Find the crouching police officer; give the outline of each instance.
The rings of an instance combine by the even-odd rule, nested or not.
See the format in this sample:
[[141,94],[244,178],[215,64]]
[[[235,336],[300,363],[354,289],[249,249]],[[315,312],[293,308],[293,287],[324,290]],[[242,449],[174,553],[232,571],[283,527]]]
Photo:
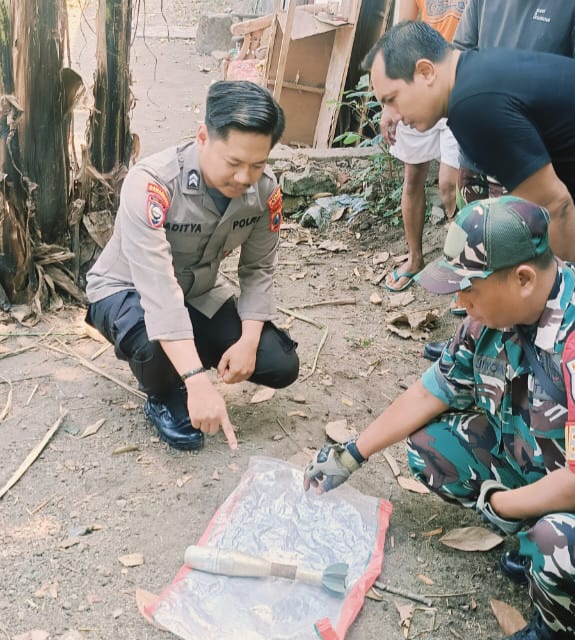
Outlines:
[[[274,317],[273,278],[282,214],[281,193],[271,170],[266,165],[269,153],[284,131],[284,112],[265,88],[250,82],[217,82],[210,87],[207,97],[205,123],[199,126],[196,142],[162,151],[136,164],[126,175],[112,237],[88,275],[87,293],[90,303],[86,321],[100,331],[115,347],[116,357],[126,360],[148,398],[143,408],[146,416],[157,428],[160,438],[173,447],[186,450],[201,448],[205,434],[215,434],[221,426],[232,450],[238,446],[224,401],[205,372],[214,366],[221,381],[231,384],[245,380],[279,389],[295,381],[300,367],[293,340],[270,321]],[[239,246],[238,277],[241,291],[237,301],[217,272],[222,259]]]

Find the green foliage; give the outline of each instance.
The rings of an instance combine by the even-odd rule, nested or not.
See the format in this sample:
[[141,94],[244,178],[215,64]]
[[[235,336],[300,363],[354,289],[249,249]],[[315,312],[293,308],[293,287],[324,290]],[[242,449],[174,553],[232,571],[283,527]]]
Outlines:
[[[403,164],[391,155],[380,131],[381,107],[369,83],[369,75],[365,74],[360,79],[355,89],[345,92],[339,106],[347,106],[355,115],[355,120],[359,123],[356,131],[346,131],[334,138],[334,143],[339,143],[344,146],[379,147],[379,152],[372,156],[370,166],[365,169],[354,188],[365,195],[369,201],[372,212],[392,226],[398,226],[402,223],[401,210],[401,202],[403,183]],[[431,208],[427,199],[428,206],[426,210],[426,220],[429,219]]]
[[401,193],[402,187],[401,164],[392,157],[383,139],[380,131],[381,105],[376,99],[373,91],[369,83],[369,77],[366,73],[360,79],[355,89],[344,93],[340,106],[346,106],[353,113],[358,124],[357,131],[347,131],[340,134],[334,139],[334,143],[339,143],[345,146],[371,147],[375,146],[379,147],[378,152],[371,158],[371,162],[360,177],[359,183],[354,185],[357,190],[362,192],[371,203],[371,209],[377,216],[388,219],[389,223],[395,226],[401,223],[400,211]]

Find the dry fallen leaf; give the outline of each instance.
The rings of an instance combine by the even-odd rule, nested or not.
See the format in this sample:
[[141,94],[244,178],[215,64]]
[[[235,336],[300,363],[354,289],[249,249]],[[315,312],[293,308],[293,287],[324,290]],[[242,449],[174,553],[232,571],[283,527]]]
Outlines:
[[347,245],[341,241],[325,240],[318,245],[318,249],[333,252],[347,251],[348,249]]
[[79,631],[71,629],[64,633],[64,635],[60,636],[59,636],[58,640],[83,640],[85,636]]
[[135,451],[139,451],[139,447],[138,445],[134,445],[128,444],[130,445],[121,446],[117,448],[112,451],[112,455],[118,455]]
[[393,260],[396,265],[404,262],[409,258],[409,254],[400,254],[402,255],[394,256],[393,255]]
[[86,597],[87,602],[90,604],[94,604],[102,602],[104,600],[99,595],[91,593],[88,593]]
[[135,593],[136,603],[139,611],[144,618],[150,623],[161,630],[165,630],[165,628],[154,621],[152,617],[148,613],[149,608],[153,606],[158,599],[158,596],[148,591],[138,588]]
[[142,553],[132,553],[124,555],[118,557],[118,561],[125,567],[133,567],[140,566],[144,564],[144,557]]
[[440,542],[449,547],[464,551],[487,551],[499,545],[504,539],[492,531],[482,527],[467,527],[465,528],[458,528],[450,531],[440,538]]
[[289,278],[293,281],[299,280],[305,278],[307,274],[307,272],[297,272],[299,273],[295,273],[289,276]]
[[301,468],[305,468],[315,454],[315,450],[310,454],[305,451],[301,451],[288,458],[288,462],[296,466]]
[[267,387],[263,387],[257,391],[251,398],[250,403],[253,404],[264,402],[271,399],[275,394],[276,390],[272,388]]
[[64,549],[67,549],[80,543],[81,541],[79,537],[72,537],[66,539],[61,542],[60,542],[59,546]]
[[46,640],[50,637],[50,633],[44,630],[35,629],[19,635],[13,637],[12,640]]
[[310,417],[304,412],[295,410],[296,411],[291,411],[287,413],[288,418],[289,417],[300,417],[306,419]]
[[406,478],[402,476],[398,476],[397,481],[400,486],[405,489],[412,492],[422,494],[427,494],[431,491],[424,485],[420,482],[414,478]]
[[219,471],[216,467],[212,475],[212,479],[218,481],[221,479]]
[[84,432],[82,433],[80,437],[83,438],[96,434],[103,424],[104,424],[107,419],[103,418],[85,428]]
[[59,584],[57,580],[56,581],[44,583],[34,594],[34,597],[39,598],[43,598],[48,596],[53,599],[57,599],[58,595],[58,588]]
[[526,626],[527,623],[519,611],[504,602],[494,599],[489,602],[499,625],[506,636],[511,635],[515,633]]
[[272,440],[275,441],[279,441],[281,440],[285,437],[284,434],[278,433],[277,433],[272,436]]
[[107,339],[96,329],[90,325],[84,322],[84,328],[85,334],[93,340],[103,343],[108,343]]
[[381,602],[384,598],[382,593],[378,590],[373,587],[366,593],[366,597],[369,599]]
[[304,396],[300,395],[295,395],[290,399],[294,402],[300,404],[304,404],[306,403],[306,399]]
[[414,604],[409,604],[401,605],[396,602],[394,602],[396,608],[399,613],[400,617],[400,623],[402,631],[404,638],[407,638],[409,633],[409,629],[414,612],[415,608]]
[[383,455],[391,469],[395,478],[401,475],[401,472],[399,466],[396,461],[394,457],[386,451],[384,450]]
[[348,425],[346,419],[341,419],[343,420],[334,421],[327,423],[325,427],[325,432],[328,437],[335,442],[342,443],[346,442],[357,435],[357,431],[352,427]]
[[373,263],[374,265],[378,265],[386,262],[389,258],[389,253],[386,251],[382,252],[380,252],[375,254],[373,257]]
[[435,529],[430,531],[424,532],[421,535],[424,537],[431,537],[442,534],[443,532],[443,527],[439,527]]
[[416,578],[426,585],[430,586],[434,584],[434,581],[430,578],[423,574],[417,572],[416,577]]
[[381,296],[377,293],[372,293],[369,299],[371,304],[376,305],[381,305],[383,300]]
[[409,291],[404,292],[395,294],[389,298],[389,306],[392,310],[400,307],[404,307],[412,303],[415,299],[413,292]]

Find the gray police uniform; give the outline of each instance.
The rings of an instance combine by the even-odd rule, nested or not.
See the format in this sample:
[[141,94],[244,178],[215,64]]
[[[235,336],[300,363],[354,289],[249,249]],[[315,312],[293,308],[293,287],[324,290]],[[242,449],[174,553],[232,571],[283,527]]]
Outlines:
[[[195,339],[197,350],[205,367],[216,366],[222,353],[241,337],[241,320],[256,320],[265,322],[252,381],[274,387],[287,386],[297,377],[299,365],[293,341],[270,322],[274,316],[273,279],[281,220],[281,196],[273,173],[267,168],[259,181],[238,198],[231,199],[224,210],[226,200],[208,189],[202,178],[196,143],[168,149],[141,161],[130,170],[123,184],[113,235],[87,277],[87,293],[90,303],[86,320],[100,330],[114,345],[117,357],[127,360],[145,392],[160,396],[167,394],[179,378],[157,341]],[[217,272],[225,255],[239,247],[240,251],[238,270],[240,293],[236,303],[232,290]]]

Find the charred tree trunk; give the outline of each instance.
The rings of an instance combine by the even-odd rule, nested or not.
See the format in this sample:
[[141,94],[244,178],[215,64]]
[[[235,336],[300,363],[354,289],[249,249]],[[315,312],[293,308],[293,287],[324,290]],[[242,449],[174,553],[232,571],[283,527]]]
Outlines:
[[0,308],[5,310],[10,307],[10,301],[17,303],[27,301],[30,293],[29,285],[34,283],[29,226],[29,209],[32,187],[23,174],[18,142],[18,124],[23,112],[17,99],[14,95],[14,80],[12,58],[13,36],[11,25],[9,0],[0,0]]
[[133,150],[133,143],[129,125],[130,121],[129,116],[132,104],[132,95],[130,89],[129,59],[132,17],[132,0],[99,0],[96,56],[97,60],[94,89],[94,109],[89,122],[88,145],[89,160],[93,168],[100,174],[99,181],[94,187],[89,198],[89,207],[91,211],[110,210],[115,211],[120,184],[127,170]]
[[14,75],[15,93],[24,111],[19,127],[19,143],[25,175],[35,184],[36,222],[43,241],[50,243],[62,242],[67,232],[67,215],[70,169],[68,165],[66,118],[67,109],[63,75],[63,57],[66,23],[65,0],[12,0],[12,17],[14,52]]

